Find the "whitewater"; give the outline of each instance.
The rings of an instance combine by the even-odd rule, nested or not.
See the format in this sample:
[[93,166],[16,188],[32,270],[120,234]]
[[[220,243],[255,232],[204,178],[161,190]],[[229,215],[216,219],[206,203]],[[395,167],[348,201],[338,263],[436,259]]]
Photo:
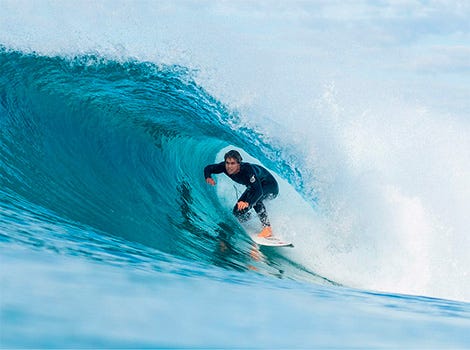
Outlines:
[[[470,6],[465,2],[370,2],[156,1],[37,2],[0,0],[0,348],[132,347],[302,348],[345,347],[470,348],[470,309],[470,215]],[[245,160],[268,167],[280,184],[280,196],[267,204],[273,228],[294,243],[294,248],[263,248],[255,247],[230,211],[242,190],[223,176],[215,176],[217,187],[207,186],[202,171],[205,165],[221,161],[228,149],[239,149]],[[259,229],[256,219],[250,222],[252,230]]]

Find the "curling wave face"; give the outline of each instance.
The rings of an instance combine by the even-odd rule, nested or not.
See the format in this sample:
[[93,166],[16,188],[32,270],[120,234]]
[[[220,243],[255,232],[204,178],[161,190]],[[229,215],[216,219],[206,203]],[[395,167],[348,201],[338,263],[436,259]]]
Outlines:
[[[3,49],[0,53],[1,83],[5,88],[1,95],[1,123],[0,176],[2,195],[10,201],[27,202],[34,212],[41,208],[73,223],[87,226],[102,232],[146,245],[164,252],[201,261],[214,262],[214,256],[227,249],[226,245],[235,242],[235,247],[225,257],[225,266],[243,269],[250,257],[243,253],[249,244],[231,214],[223,208],[215,194],[209,191],[201,174],[203,166],[212,161],[221,148],[229,144],[257,144],[267,148],[253,131],[245,130],[234,132],[237,116],[208,94],[191,79],[191,71],[179,66],[159,66],[149,63],[108,61],[91,55],[72,58],[38,56]],[[284,173],[297,174],[284,167]],[[230,240],[233,235],[238,235],[238,239]]]

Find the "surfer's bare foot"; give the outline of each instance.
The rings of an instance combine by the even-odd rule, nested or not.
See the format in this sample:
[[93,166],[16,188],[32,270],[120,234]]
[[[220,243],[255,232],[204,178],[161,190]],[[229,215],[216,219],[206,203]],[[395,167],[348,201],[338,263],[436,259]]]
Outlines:
[[258,237],[266,238],[272,236],[272,230],[270,226],[265,226],[267,227],[264,227],[262,231],[258,234]]

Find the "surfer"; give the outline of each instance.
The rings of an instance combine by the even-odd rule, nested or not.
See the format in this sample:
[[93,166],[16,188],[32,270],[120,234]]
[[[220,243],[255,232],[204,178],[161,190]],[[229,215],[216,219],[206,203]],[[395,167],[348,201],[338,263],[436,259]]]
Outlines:
[[257,235],[260,237],[270,237],[272,234],[271,226],[263,200],[269,199],[273,199],[277,196],[279,191],[278,184],[274,177],[262,166],[245,162],[242,162],[242,158],[239,152],[235,150],[229,150],[224,157],[224,162],[207,165],[204,169],[204,175],[207,183],[215,187],[216,183],[210,175],[224,173],[234,181],[248,187],[240,197],[234,207],[233,212],[240,222],[246,221],[251,217],[250,209],[253,208],[257,214],[263,226],[262,231]]

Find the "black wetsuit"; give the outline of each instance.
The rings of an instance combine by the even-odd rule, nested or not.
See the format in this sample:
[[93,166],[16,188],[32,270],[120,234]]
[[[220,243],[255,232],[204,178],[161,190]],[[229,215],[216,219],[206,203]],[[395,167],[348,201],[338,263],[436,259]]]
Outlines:
[[247,188],[238,200],[249,203],[249,207],[243,210],[239,211],[236,204],[233,210],[234,215],[241,221],[245,221],[249,219],[249,211],[252,207],[258,215],[264,227],[270,225],[266,210],[262,200],[275,198],[278,194],[279,190],[277,181],[266,169],[261,166],[244,162],[240,163],[240,170],[237,174],[230,175],[226,172],[225,161],[217,164],[212,164],[205,167],[204,172],[205,179],[211,177],[211,174],[217,174],[224,173],[237,183],[247,186]]

